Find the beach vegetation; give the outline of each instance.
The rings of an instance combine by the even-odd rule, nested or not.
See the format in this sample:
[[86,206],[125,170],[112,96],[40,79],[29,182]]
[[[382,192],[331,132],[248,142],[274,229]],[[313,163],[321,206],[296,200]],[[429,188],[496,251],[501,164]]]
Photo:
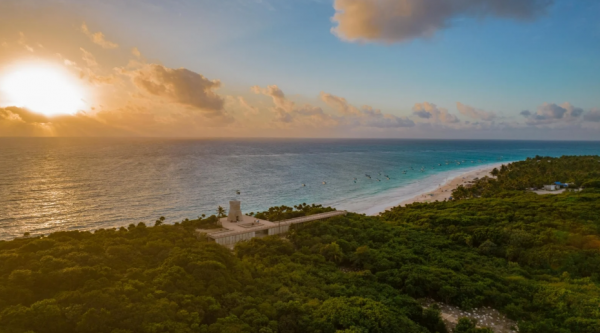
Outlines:
[[569,188],[600,188],[600,167],[598,163],[598,156],[564,156],[557,158],[537,156],[525,160],[504,165],[491,171],[492,177],[485,177],[475,180],[469,187],[461,186],[454,190],[452,194],[454,200],[484,197],[494,197],[510,195],[515,191],[523,191],[533,189],[542,189],[544,185],[548,185],[557,183],[569,184]]

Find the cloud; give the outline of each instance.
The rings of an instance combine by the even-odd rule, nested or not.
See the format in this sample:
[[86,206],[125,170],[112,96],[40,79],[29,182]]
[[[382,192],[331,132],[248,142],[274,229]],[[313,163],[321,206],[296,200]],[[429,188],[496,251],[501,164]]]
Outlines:
[[569,102],[559,105],[552,103],[545,103],[538,107],[537,111],[534,113],[528,110],[521,111],[520,114],[527,119],[527,125],[538,125],[551,124],[563,122],[572,122],[581,118],[584,112],[582,108],[573,107]]
[[113,49],[118,48],[118,44],[108,41],[103,33],[101,32],[92,33],[89,29],[85,23],[83,23],[81,27],[81,31],[87,36],[89,37],[91,41],[105,49]]
[[287,98],[281,89],[277,85],[272,85],[265,88],[261,88],[257,86],[250,88],[253,92],[271,97],[274,104],[273,111],[277,122],[286,124],[297,123],[307,125],[314,127],[357,127],[388,128],[411,127],[415,125],[413,121],[405,117],[399,117],[384,113],[367,105],[359,109],[349,104],[345,98],[340,97],[323,92],[320,95],[321,100],[340,114],[334,115],[326,113],[321,108],[306,104],[299,106],[295,103]]
[[237,100],[244,111],[244,113],[246,116],[253,115],[258,115],[259,113],[259,109],[256,107],[249,104],[242,96],[238,96]]
[[0,136],[64,136],[73,137],[96,136],[131,136],[133,133],[124,129],[110,125],[99,120],[95,117],[82,112],[72,115],[63,115],[52,117],[41,115],[22,108],[12,107],[0,108]]
[[347,125],[380,128],[388,128],[411,127],[415,125],[414,121],[407,118],[383,113],[379,110],[366,105],[359,109],[349,104],[345,98],[322,92],[320,95],[321,100],[331,107],[339,112],[342,116],[342,122]]
[[152,95],[162,97],[172,102],[199,110],[208,116],[223,116],[224,98],[213,91],[221,87],[220,80],[210,80],[202,75],[184,68],[173,69],[156,64],[143,64],[141,68],[129,71],[124,69],[120,72],[131,77],[132,81],[136,87],[143,91]]
[[596,108],[591,110],[584,116],[584,120],[590,122],[600,122],[600,109],[596,109]]
[[433,103],[423,102],[425,103],[418,103],[413,106],[413,114],[419,118],[424,119],[428,121],[436,123],[451,124],[455,124],[461,121],[455,116],[449,113],[447,109],[439,108]]
[[435,35],[438,31],[450,27],[455,19],[463,17],[483,18],[488,16],[521,20],[529,20],[545,13],[554,0],[334,0],[335,13],[331,20],[337,25],[331,30],[335,35],[344,40],[351,41],[374,42],[384,42],[389,43],[405,41],[418,38],[429,38]]
[[60,53],[55,55],[60,59],[62,59],[62,63],[66,66],[72,68],[72,70],[79,72],[79,79],[86,80],[90,83],[97,86],[115,84],[113,83],[119,82],[119,78],[113,73],[103,76],[101,67],[92,53],[80,47],[82,54],[82,59],[87,66],[80,66],[75,62],[62,56]]
[[262,94],[271,97],[274,104],[272,110],[275,114],[275,119],[277,122],[290,124],[298,121],[302,121],[313,126],[330,126],[338,124],[338,120],[331,116],[323,112],[321,108],[306,104],[299,106],[291,100],[287,99],[283,91],[276,85],[270,85],[265,88],[261,88],[257,86],[253,86],[250,90],[257,94]]
[[457,102],[457,108],[461,114],[471,118],[480,120],[489,121],[496,119],[496,114],[493,112],[488,112],[480,109],[476,109],[470,106]]
[[257,86],[250,88],[254,93],[261,94],[271,97],[273,102],[274,106],[271,110],[275,115],[275,121],[284,124],[288,124],[308,125],[312,127],[357,127],[388,128],[411,127],[415,125],[413,121],[405,117],[399,117],[388,114],[384,114],[380,111],[369,106],[364,106],[360,109],[349,104],[344,98],[321,92],[320,97],[326,104],[338,112],[340,115],[335,115],[324,112],[322,108],[313,106],[309,104],[299,105],[288,99],[282,90],[277,85],[270,85],[265,88],[261,88]]
[[411,127],[415,127],[415,122],[412,120],[405,117],[399,117],[394,115],[388,114],[383,114],[380,110],[372,108],[368,106],[363,106],[362,109],[363,114],[361,118],[359,118],[362,126],[380,128],[392,128]]
[[79,49],[82,51],[82,58],[87,65],[91,67],[97,67],[98,65],[98,63],[94,56],[89,52],[82,48]]
[[135,56],[136,58],[141,59],[142,55],[138,48],[137,47],[133,47],[131,50],[131,54]]
[[107,137],[142,136],[183,137],[197,137],[199,133],[206,133],[212,130],[212,135],[218,134],[223,131],[223,126],[229,124],[224,117],[208,119],[201,114],[179,110],[163,110],[167,112],[157,112],[155,105],[150,105],[150,109],[141,105],[130,104],[116,109],[104,110],[96,112],[82,112],[72,115],[61,115],[49,117],[21,108],[14,107],[0,108],[0,137],[23,136],[58,137]]
[[321,92],[320,95],[321,100],[323,101],[331,107],[335,109],[339,112],[344,115],[360,115],[362,112],[355,107],[351,105],[349,105],[345,98],[335,96],[327,93]]
[[34,50],[31,46],[27,44],[25,35],[23,32],[19,32],[19,37],[18,44],[25,48],[28,51],[32,53],[34,52]]
[[50,119],[44,115],[31,112],[25,109],[16,107],[7,107],[5,108],[0,108],[0,119],[7,120],[17,121],[25,123],[47,123]]

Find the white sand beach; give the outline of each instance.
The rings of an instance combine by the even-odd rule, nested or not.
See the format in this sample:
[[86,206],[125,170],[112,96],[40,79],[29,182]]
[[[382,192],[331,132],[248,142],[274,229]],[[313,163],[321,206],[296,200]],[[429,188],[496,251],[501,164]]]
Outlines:
[[443,184],[440,184],[435,190],[420,194],[408,200],[401,202],[400,205],[405,206],[405,205],[417,202],[428,202],[443,201],[449,199],[452,195],[452,191],[461,185],[464,185],[475,180],[487,176],[494,177],[490,174],[494,168],[501,166],[502,164],[499,165],[487,166],[477,170],[469,171],[458,176]]
[[490,176],[492,170],[510,162],[502,162],[480,166],[434,175],[423,180],[403,187],[381,196],[377,203],[368,208],[360,212],[369,215],[377,215],[391,208],[405,205],[417,202],[429,202],[442,201],[451,197],[452,190],[461,185],[486,176]]

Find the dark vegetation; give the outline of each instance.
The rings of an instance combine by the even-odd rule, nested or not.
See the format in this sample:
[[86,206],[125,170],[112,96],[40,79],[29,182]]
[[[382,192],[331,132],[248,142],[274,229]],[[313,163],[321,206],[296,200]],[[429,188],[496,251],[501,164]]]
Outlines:
[[269,210],[264,212],[260,212],[255,214],[249,214],[255,216],[256,218],[274,222],[289,219],[310,215],[318,214],[327,212],[335,210],[329,207],[323,207],[322,205],[318,205],[314,204],[310,205],[305,203],[292,207],[285,206],[273,207],[269,208]]
[[[485,305],[494,307],[519,322],[520,333],[600,333],[600,191],[591,186],[579,192],[570,191],[559,195],[540,196],[504,184],[500,176],[491,195],[465,200],[411,205],[405,208],[395,208],[378,217],[350,214],[323,221],[294,226],[287,239],[268,237],[241,243],[232,251],[196,237],[194,229],[216,224],[216,215],[166,226],[160,218],[152,228],[142,223],[125,228],[82,232],[58,232],[45,237],[29,237],[0,243],[0,333],[27,332],[258,332],[353,332],[446,332],[436,307],[426,310],[415,300],[428,297],[467,309]],[[271,221],[328,211],[320,206],[299,205],[293,208],[282,206],[254,215]],[[560,181],[585,183],[595,179],[573,166],[573,175],[562,169],[547,172],[565,175]],[[454,330],[458,333],[488,333],[467,320],[462,320]],[[587,165],[589,157],[571,158],[573,164]],[[533,174],[520,167],[519,178]],[[554,158],[548,166],[563,165]]]
[[492,173],[495,178],[485,177],[477,181],[469,188],[461,186],[452,192],[454,199],[459,199],[483,197],[494,197],[510,195],[516,191],[521,192],[526,189],[535,188],[540,189],[545,185],[554,184],[555,182],[572,183],[572,188],[600,188],[600,156],[566,156],[555,158],[537,156],[523,161],[504,165],[499,169],[495,169]]

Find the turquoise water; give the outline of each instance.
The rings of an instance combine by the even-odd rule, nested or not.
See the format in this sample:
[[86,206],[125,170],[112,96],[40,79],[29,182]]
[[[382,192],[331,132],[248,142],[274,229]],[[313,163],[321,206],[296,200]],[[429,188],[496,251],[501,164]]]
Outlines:
[[257,211],[276,205],[293,205],[301,203],[318,203],[365,213],[375,213],[379,206],[397,201],[399,197],[422,192],[450,177],[471,168],[494,163],[520,160],[537,155],[551,156],[600,154],[600,142],[472,141],[434,140],[173,140],[151,139],[22,139],[0,139],[0,239],[9,239],[26,233],[43,234],[59,230],[85,230],[119,226],[140,222],[152,223],[161,215],[170,223],[213,213],[218,205],[227,206],[230,199],[241,199],[243,212]]

